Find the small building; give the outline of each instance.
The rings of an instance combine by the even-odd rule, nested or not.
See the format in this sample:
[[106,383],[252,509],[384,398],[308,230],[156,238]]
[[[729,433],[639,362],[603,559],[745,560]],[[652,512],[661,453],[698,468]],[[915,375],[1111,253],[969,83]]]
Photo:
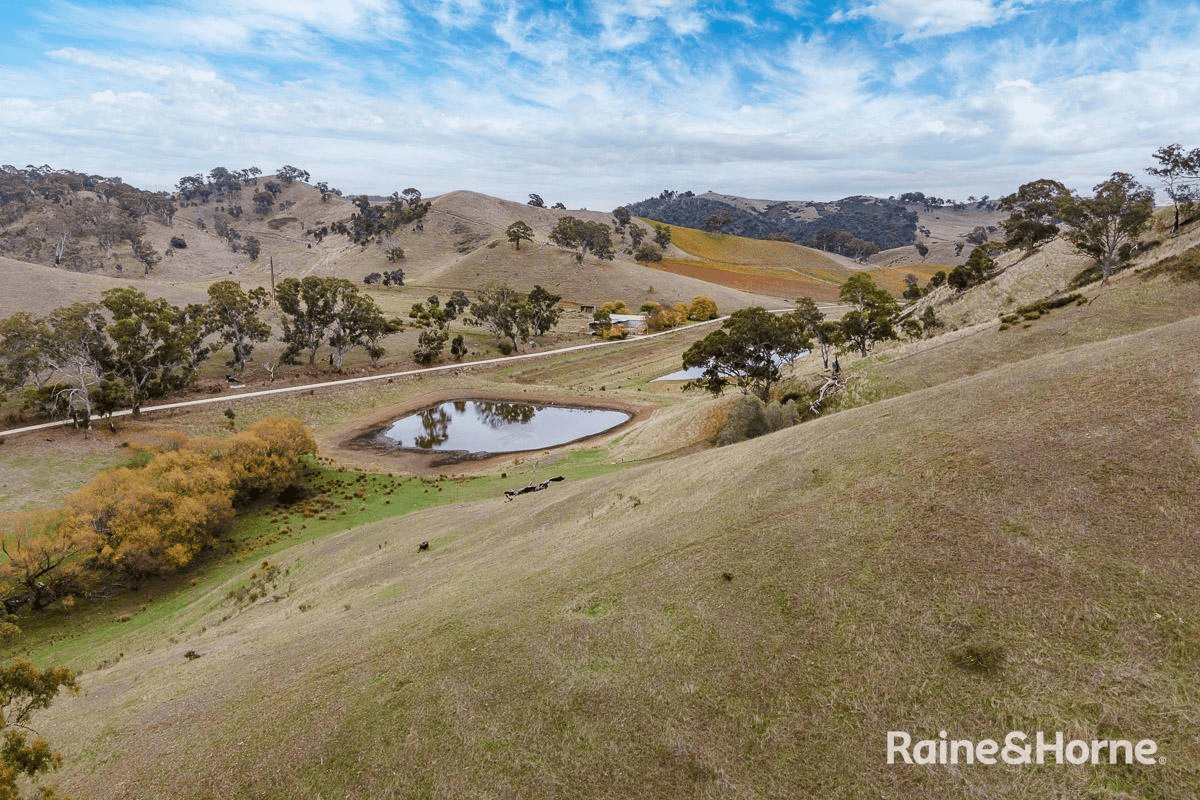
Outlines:
[[[613,326],[622,325],[629,334],[640,334],[646,332],[646,316],[641,314],[611,314],[609,324]],[[599,333],[606,323],[599,321],[592,321],[588,323],[589,330],[593,333]]]
[[597,308],[593,305],[586,305],[580,304],[580,313],[594,313]]

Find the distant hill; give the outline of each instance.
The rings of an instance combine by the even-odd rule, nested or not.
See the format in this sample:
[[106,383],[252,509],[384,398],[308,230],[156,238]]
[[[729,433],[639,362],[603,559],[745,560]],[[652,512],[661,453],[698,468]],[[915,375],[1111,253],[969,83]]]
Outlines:
[[657,197],[630,204],[627,208],[634,215],[685,227],[704,228],[715,215],[728,216],[720,231],[750,238],[786,238],[794,242],[853,257],[866,257],[878,251],[912,244],[918,231],[918,213],[897,200],[860,196],[853,196],[830,202],[753,200],[710,192],[701,195],[665,191]]

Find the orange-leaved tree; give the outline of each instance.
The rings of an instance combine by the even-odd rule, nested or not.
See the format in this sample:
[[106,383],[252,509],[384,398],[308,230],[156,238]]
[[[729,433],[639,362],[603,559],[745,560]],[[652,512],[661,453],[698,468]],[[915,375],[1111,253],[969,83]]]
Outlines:
[[41,610],[57,599],[86,591],[88,580],[81,563],[83,555],[94,548],[96,540],[94,533],[65,523],[67,514],[60,510],[41,509],[0,516],[0,549],[7,558],[0,566],[0,596],[9,607],[28,603],[33,610]]
[[172,571],[184,566],[226,529],[233,516],[233,492],[228,473],[221,464],[201,453],[187,451],[159,452],[141,469],[124,467],[103,472],[67,499],[68,523],[82,534],[96,536],[96,558],[98,565],[122,571],[135,578]]

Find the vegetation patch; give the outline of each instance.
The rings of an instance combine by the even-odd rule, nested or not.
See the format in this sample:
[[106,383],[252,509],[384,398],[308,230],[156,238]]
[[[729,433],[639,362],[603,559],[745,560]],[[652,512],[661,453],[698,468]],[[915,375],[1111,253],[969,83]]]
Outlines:
[[1177,282],[1200,282],[1200,245],[1191,248],[1179,254],[1161,260],[1142,272],[1143,279],[1148,279],[1162,275],[1167,275]]

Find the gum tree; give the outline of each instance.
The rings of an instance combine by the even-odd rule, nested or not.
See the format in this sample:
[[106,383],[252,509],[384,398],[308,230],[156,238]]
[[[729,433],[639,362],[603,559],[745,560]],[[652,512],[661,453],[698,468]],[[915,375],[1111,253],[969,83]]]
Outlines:
[[1062,218],[1069,227],[1064,235],[1077,250],[1096,259],[1101,268],[1105,284],[1116,269],[1131,257],[1133,245],[1150,224],[1153,212],[1153,190],[1141,185],[1128,173],[1114,172],[1109,179],[1093,187],[1094,196],[1090,198],[1071,197],[1063,205]]

